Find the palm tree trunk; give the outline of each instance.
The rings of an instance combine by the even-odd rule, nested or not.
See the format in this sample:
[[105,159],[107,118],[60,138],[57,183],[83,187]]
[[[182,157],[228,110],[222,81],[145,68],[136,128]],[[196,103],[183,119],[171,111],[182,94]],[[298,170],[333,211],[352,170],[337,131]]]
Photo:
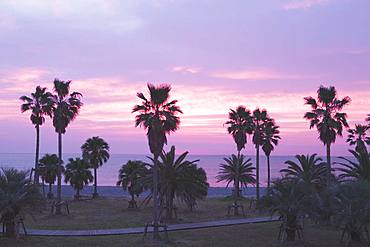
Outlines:
[[39,183],[39,153],[40,135],[39,125],[36,125],[36,144],[35,161],[35,169],[34,178],[34,182],[37,186]]
[[43,196],[45,199],[45,182],[43,178],[42,180],[42,186]]
[[153,177],[153,201],[154,205],[153,216],[153,238],[154,240],[158,240],[160,239],[159,232],[159,214],[158,195],[158,155],[154,155]]
[[136,201],[135,200],[135,196],[132,192],[131,197],[131,201],[129,203],[129,208],[137,208]]
[[256,145],[256,194],[257,206],[260,198],[260,193],[259,176],[259,145]]
[[267,178],[268,182],[268,186],[267,184],[268,190],[269,191],[270,191],[271,175],[270,161],[270,157],[269,155],[265,156],[267,157],[267,166],[268,180]]
[[9,238],[16,238],[17,235],[16,226],[14,219],[10,219],[10,220],[5,221],[5,236]]
[[330,184],[331,176],[331,149],[330,144],[329,142],[326,146],[327,158],[327,170],[328,168],[327,175],[327,182],[328,186]]
[[[237,177],[234,182],[235,183],[234,186],[235,193],[234,198],[234,202],[235,206],[238,204],[238,200],[240,196],[239,193],[239,181],[238,177]],[[234,208],[234,216],[238,216],[239,214],[239,212],[237,211],[239,211],[237,207]]]
[[58,152],[59,162],[57,180],[57,200],[56,213],[57,215],[61,215],[62,214],[61,209],[61,204],[60,206],[61,198],[61,185],[62,161],[62,134],[59,130],[58,135]]
[[97,188],[97,169],[95,166],[94,171],[94,187],[93,198],[97,198],[98,197]]
[[77,187],[76,192],[75,198],[78,200],[80,197],[80,189],[78,188]]
[[49,191],[47,197],[48,199],[52,199],[52,183],[49,183]]
[[[237,176],[234,181],[234,199],[236,204],[238,197],[239,199],[240,194],[239,196],[239,180]],[[238,150],[238,163],[240,160],[240,150]]]
[[170,193],[168,193],[168,195],[166,197],[166,219],[168,220],[172,220],[172,209],[171,200]]

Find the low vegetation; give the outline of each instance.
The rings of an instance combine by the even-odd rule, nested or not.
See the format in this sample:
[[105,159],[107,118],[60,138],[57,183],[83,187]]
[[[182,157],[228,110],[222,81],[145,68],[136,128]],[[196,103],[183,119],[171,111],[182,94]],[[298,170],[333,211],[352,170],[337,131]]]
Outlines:
[[[27,228],[38,229],[66,230],[99,229],[124,228],[129,227],[141,227],[151,220],[152,216],[152,205],[146,206],[142,205],[143,200],[137,200],[138,204],[140,208],[136,210],[128,209],[127,206],[129,199],[114,198],[107,198],[102,197],[92,200],[72,200],[69,204],[71,215],[55,216],[57,215],[50,215],[50,206],[46,207],[40,212],[35,212],[32,216],[28,216],[25,222]],[[196,209],[192,211],[185,205],[175,199],[175,205],[178,218],[170,223],[187,223],[226,219],[234,218],[227,216],[227,206],[232,202],[232,198],[207,198],[206,200],[198,202]],[[250,201],[245,199],[240,202],[247,208],[245,217],[268,216],[253,209],[249,210]]]
[[150,238],[143,239],[142,235],[111,236],[99,237],[28,237],[22,237],[19,241],[1,239],[0,246],[25,247],[77,247],[81,246],[98,247],[104,246],[117,247],[188,247],[214,247],[237,246],[274,247],[286,246],[295,247],[322,247],[324,242],[326,247],[338,247],[343,246],[338,242],[339,234],[335,229],[327,227],[307,225],[305,232],[305,240],[297,242],[291,245],[283,244],[277,240],[277,232],[279,228],[279,223],[265,223],[267,224],[244,225],[216,228],[200,229],[188,231],[169,232],[169,242],[154,243]]

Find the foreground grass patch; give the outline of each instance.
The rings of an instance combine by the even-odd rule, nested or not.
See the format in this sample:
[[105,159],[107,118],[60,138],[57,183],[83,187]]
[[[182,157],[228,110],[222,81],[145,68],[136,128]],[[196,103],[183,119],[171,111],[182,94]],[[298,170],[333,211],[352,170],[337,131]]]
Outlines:
[[[152,218],[152,210],[151,206],[143,206],[138,210],[127,209],[128,203],[126,199],[112,198],[100,198],[95,200],[75,201],[70,201],[70,215],[66,215],[60,216],[50,215],[49,207],[46,205],[45,210],[36,213],[31,217],[26,218],[26,224],[27,228],[38,229],[63,230],[101,229],[107,229],[133,227],[144,226],[146,222],[150,222]],[[227,214],[227,206],[231,204],[233,200],[226,198],[209,198],[204,201],[200,201],[196,210],[192,212],[181,204],[177,202],[178,208],[178,219],[172,223],[182,223],[197,222],[230,218]],[[246,206],[246,217],[254,217],[261,214],[254,210],[249,210],[249,201],[245,199],[242,203]]]
[[[243,225],[236,226],[213,228],[196,230],[173,232],[169,232],[170,241],[166,243],[153,244],[150,239],[142,240],[142,235],[113,236],[99,237],[24,237],[18,241],[0,240],[0,246],[25,247],[74,247],[83,246],[96,247],[100,246],[119,247],[125,246],[136,247],[164,246],[173,247],[227,247],[240,246],[263,247],[273,247],[282,245],[276,239],[279,223],[265,223],[261,224]],[[307,225],[305,229],[305,242],[291,244],[288,246],[329,247],[334,247],[341,246],[339,243],[339,232],[329,228],[323,228],[315,226],[309,226]]]

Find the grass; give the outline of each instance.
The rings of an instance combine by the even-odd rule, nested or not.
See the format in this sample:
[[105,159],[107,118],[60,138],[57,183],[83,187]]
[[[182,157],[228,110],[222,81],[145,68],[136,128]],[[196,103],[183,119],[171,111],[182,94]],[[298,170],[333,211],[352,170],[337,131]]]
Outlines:
[[301,242],[295,242],[291,244],[281,244],[276,239],[279,223],[265,223],[261,224],[244,225],[194,230],[174,232],[169,233],[170,242],[154,243],[149,239],[143,240],[141,235],[112,236],[98,237],[23,237],[18,240],[10,240],[0,239],[0,246],[25,247],[36,247],[40,246],[47,247],[74,247],[83,246],[96,247],[100,246],[119,247],[123,247],[127,246],[134,247],[148,247],[152,246],[175,247],[214,247],[241,246],[264,247],[291,246],[324,247],[334,247],[341,246],[339,242],[339,232],[329,228],[324,227],[310,226],[305,226],[305,241]]
[[[321,246],[332,247],[341,246],[339,242],[340,232],[331,228],[307,225],[304,232],[305,240],[288,244],[280,243],[276,240],[279,227],[279,223],[267,223],[231,226],[214,228],[169,232],[169,242],[152,242],[150,234],[144,241],[141,234],[135,235],[113,236],[85,237],[22,237],[17,240],[11,240],[0,238],[0,246],[25,247],[34,247],[38,246],[49,247],[107,246],[112,247],[118,246],[147,247],[157,246],[170,247],[195,247],[200,246],[205,247],[244,246],[261,247],[298,246],[317,247]],[[127,210],[128,203],[126,199],[110,198],[102,198],[88,201],[70,201],[71,215],[51,216],[47,206],[44,211],[34,213],[33,218],[27,217],[25,223],[28,228],[39,229],[67,229],[71,230],[84,229],[105,229],[143,226],[145,222],[151,221],[151,206],[144,207],[139,210]],[[193,212],[179,204],[177,223],[194,222],[231,218],[227,216],[227,206],[233,202],[230,198],[208,198],[207,200],[199,202],[197,210]],[[247,218],[262,215],[254,210],[247,210]],[[245,199],[242,203],[246,209],[249,207],[249,201]]]
[[[128,204],[127,199],[111,198],[100,198],[95,200],[73,201],[70,202],[70,215],[64,215],[60,216],[50,215],[50,206],[46,206],[45,211],[33,213],[33,217],[26,217],[25,223],[27,228],[38,229],[61,230],[103,229],[121,228],[143,226],[147,222],[152,221],[152,210],[151,206],[143,207],[139,210],[126,209]],[[181,204],[177,202],[178,208],[178,219],[174,223],[183,223],[196,222],[232,218],[227,216],[227,206],[231,204],[233,200],[226,198],[209,198],[204,201],[200,201],[195,212],[192,212]],[[245,199],[242,203],[246,209],[247,217],[254,217],[260,214],[254,210],[248,210],[249,205],[249,201]]]

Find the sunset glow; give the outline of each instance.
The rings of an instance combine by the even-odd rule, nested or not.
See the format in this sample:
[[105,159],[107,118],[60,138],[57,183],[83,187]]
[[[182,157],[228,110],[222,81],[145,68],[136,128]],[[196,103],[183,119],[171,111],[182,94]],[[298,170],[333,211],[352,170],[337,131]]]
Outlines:
[[[95,8],[86,8],[78,1],[68,4],[64,1],[53,1],[40,5],[38,1],[0,1],[0,49],[2,56],[0,67],[0,136],[2,140],[0,152],[33,152],[34,144],[33,127],[29,121],[29,115],[20,113],[20,96],[30,94],[38,84],[52,90],[52,79],[72,80],[71,90],[82,92],[84,105],[79,116],[68,128],[64,148],[66,152],[79,152],[79,148],[85,139],[97,134],[110,142],[112,153],[148,153],[144,130],[134,127],[134,116],[131,112],[133,106],[139,102],[136,96],[137,91],[146,91],[146,83],[169,83],[173,87],[171,98],[176,99],[183,112],[179,131],[169,137],[169,144],[176,144],[179,151],[189,150],[193,154],[227,154],[235,152],[235,146],[224,125],[229,109],[244,104],[250,111],[258,107],[266,109],[281,128],[282,143],[276,148],[275,155],[303,153],[324,153],[324,149],[317,138],[316,130],[309,130],[309,123],[303,119],[303,114],[310,108],[304,104],[303,97],[316,95],[316,91],[320,85],[337,87],[339,97],[350,96],[353,102],[344,110],[348,115],[350,125],[363,122],[370,109],[370,32],[365,24],[370,22],[368,11],[370,4],[367,0],[346,1],[326,0],[268,1],[240,1],[234,5],[227,1],[203,1],[197,2],[161,0],[143,1],[92,1]],[[55,152],[57,145],[56,135],[49,119],[41,129],[41,152]],[[344,143],[344,138],[339,138],[332,151],[334,155],[341,155],[349,148]],[[253,154],[253,145],[247,145],[246,153]]]

